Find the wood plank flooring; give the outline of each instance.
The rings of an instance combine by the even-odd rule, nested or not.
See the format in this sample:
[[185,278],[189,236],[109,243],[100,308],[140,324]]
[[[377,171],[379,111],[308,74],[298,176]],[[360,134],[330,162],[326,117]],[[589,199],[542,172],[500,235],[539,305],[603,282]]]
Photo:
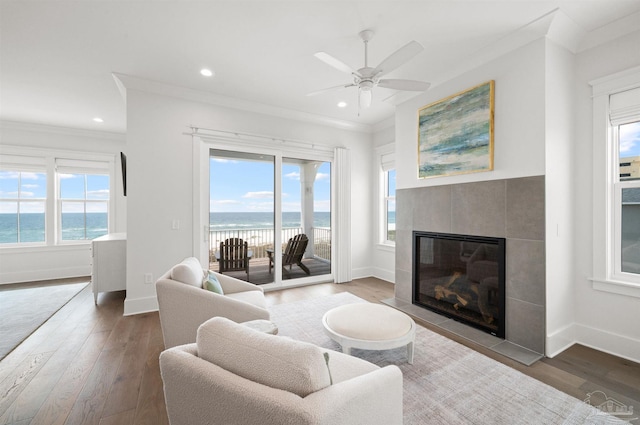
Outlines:
[[[158,363],[163,344],[158,314],[152,313],[123,317],[124,291],[99,295],[99,306],[94,306],[91,289],[87,287],[4,359],[0,363],[0,425],[73,424],[121,425],[148,424],[168,424]],[[553,359],[545,359],[527,367],[425,323],[420,324],[464,344],[582,400],[592,391],[598,390],[640,411],[640,365],[581,346],[575,346]],[[295,288],[266,293],[269,305],[297,301],[347,291],[371,302],[378,302],[393,295],[393,285],[375,278],[367,278],[341,285],[327,284]]]

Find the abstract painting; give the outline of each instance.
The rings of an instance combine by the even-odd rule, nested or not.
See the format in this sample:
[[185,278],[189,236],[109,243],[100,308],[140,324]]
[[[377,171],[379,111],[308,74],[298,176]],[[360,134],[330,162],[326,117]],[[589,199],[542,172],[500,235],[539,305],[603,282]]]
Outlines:
[[418,115],[418,178],[426,178],[493,170],[494,98],[494,81],[490,81],[420,108]]

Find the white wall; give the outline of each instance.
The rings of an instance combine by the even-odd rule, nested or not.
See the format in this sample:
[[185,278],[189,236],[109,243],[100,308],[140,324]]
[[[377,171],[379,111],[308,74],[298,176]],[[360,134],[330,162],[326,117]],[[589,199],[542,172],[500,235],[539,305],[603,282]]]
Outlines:
[[395,119],[392,119],[387,122],[381,123],[380,127],[375,130],[373,134],[373,143],[371,151],[371,160],[372,168],[370,184],[372,193],[371,216],[371,233],[372,237],[371,256],[371,275],[380,279],[395,283],[395,248],[390,246],[379,244],[380,220],[380,194],[381,190],[379,186],[380,174],[380,167],[379,158],[375,148],[395,142]]
[[[429,91],[398,106],[396,114],[396,163],[398,167],[397,180],[398,189],[420,187],[541,175],[545,172],[544,152],[545,134],[544,92],[545,86],[544,62],[545,56],[545,39],[540,39],[462,75],[430,89]],[[417,178],[417,130],[418,110],[424,106],[490,80],[495,80],[495,130],[494,171],[454,176],[422,179]]]
[[545,96],[546,145],[545,154],[545,222],[546,226],[545,241],[546,273],[546,333],[545,354],[551,357],[573,344],[573,340],[566,337],[565,330],[573,324],[575,305],[573,282],[573,218],[574,211],[573,196],[575,183],[573,179],[574,137],[573,119],[574,111],[574,87],[575,59],[574,54],[547,39],[545,65],[546,79]]
[[[370,268],[370,218],[371,193],[370,184],[371,166],[370,162],[371,134],[343,130],[285,119],[172,97],[144,92],[127,88],[128,198],[127,295],[124,313],[131,314],[155,309],[155,285],[144,284],[144,273],[152,273],[155,279],[185,257],[192,255],[193,245],[192,190],[192,139],[186,134],[189,125],[218,130],[234,131],[346,147],[351,150],[352,167],[351,172],[351,212],[352,268],[353,278],[371,275]],[[180,229],[172,231],[172,221],[180,220]]]
[[[0,248],[0,284],[55,279],[90,275],[90,243],[74,245],[9,248]],[[61,152],[88,153],[103,153],[116,155],[125,150],[125,136],[120,134],[11,122],[1,122],[0,133],[0,144],[3,149],[8,146],[33,149],[54,149]],[[115,192],[115,227],[112,232],[126,232],[126,199],[122,194],[122,183],[120,169],[116,166],[116,177],[111,186]]]
[[592,252],[594,240],[592,236],[593,182],[593,130],[591,90],[589,81],[616,73],[640,65],[640,32],[636,32],[608,43],[578,54],[576,58],[575,96],[575,129],[576,133],[574,186],[575,188],[573,217],[575,225],[574,251],[575,261],[574,285],[575,323],[566,333],[574,337],[576,342],[640,362],[640,298],[620,295],[594,290],[588,278],[592,276]]

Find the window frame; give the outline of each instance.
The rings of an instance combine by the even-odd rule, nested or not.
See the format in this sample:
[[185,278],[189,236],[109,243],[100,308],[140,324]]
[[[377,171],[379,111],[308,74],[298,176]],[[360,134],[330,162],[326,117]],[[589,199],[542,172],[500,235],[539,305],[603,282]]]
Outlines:
[[640,274],[626,272],[622,271],[622,190],[630,188],[640,189],[640,179],[626,180],[620,180],[619,167],[615,167],[615,164],[619,164],[619,127],[622,125],[636,122],[640,122],[640,110],[637,116],[633,116],[629,119],[617,122],[611,124],[612,128],[612,146],[611,146],[613,158],[618,160],[613,164],[612,189],[612,198],[610,202],[612,221],[613,225],[611,231],[613,241],[611,249],[612,261],[611,276],[613,280],[624,281],[640,285]]
[[593,275],[590,279],[595,290],[636,297],[640,297],[640,275],[621,271],[621,217],[622,211],[621,192],[624,187],[640,187],[640,181],[620,181],[620,164],[618,130],[619,125],[640,120],[640,103],[632,107],[614,111],[611,104],[611,97],[616,94],[640,88],[640,66],[616,74],[591,81],[593,100],[593,258]]
[[11,146],[3,146],[0,155],[0,168],[15,171],[34,171],[45,173],[47,187],[45,205],[45,242],[5,243],[0,244],[0,250],[6,251],[13,250],[38,249],[76,245],[88,245],[92,241],[87,239],[61,241],[61,210],[59,196],[59,175],[61,165],[66,172],[71,169],[82,170],[82,174],[94,174],[109,175],[109,194],[107,204],[107,233],[112,232],[115,227],[115,204],[116,186],[115,182],[116,170],[116,154],[56,150],[52,149]]
[[[110,200],[113,183],[112,179],[108,172],[100,172],[100,170],[79,168],[74,170],[66,168],[63,173],[58,170],[56,172],[57,185],[56,188],[56,200],[57,207],[56,211],[57,229],[56,236],[59,244],[68,244],[81,243],[91,241],[91,239],[87,239],[87,213],[89,204],[105,204],[107,212],[107,235],[111,229],[110,222]],[[82,204],[84,217],[84,239],[64,239],[63,234],[64,230],[62,221],[63,209],[63,204]],[[61,178],[61,174],[72,174],[84,177],[84,198],[63,198],[61,193],[62,187]],[[87,183],[89,175],[98,176],[109,176],[109,190],[110,196],[105,199],[91,199],[87,197],[88,190]]]
[[[13,243],[5,243],[0,246],[11,247],[46,246],[47,242],[47,215],[48,217],[47,206],[48,194],[45,189],[45,198],[22,198],[21,194],[22,190],[22,173],[36,173],[45,175],[45,185],[48,185],[48,176],[45,164],[39,165],[25,164],[23,163],[10,161],[0,163],[0,171],[15,172],[19,174],[18,181],[18,194],[16,198],[0,197],[0,202],[15,202],[17,205],[17,242]],[[44,203],[45,224],[44,241],[20,242],[20,236],[21,231],[20,220],[21,210],[20,205],[25,203]]]
[[378,239],[379,246],[389,249],[395,249],[396,242],[388,239],[388,201],[391,200],[395,201],[396,197],[390,197],[388,193],[389,186],[388,183],[389,171],[396,170],[395,163],[395,143],[391,143],[376,148],[376,157],[378,180],[378,215],[377,219]]

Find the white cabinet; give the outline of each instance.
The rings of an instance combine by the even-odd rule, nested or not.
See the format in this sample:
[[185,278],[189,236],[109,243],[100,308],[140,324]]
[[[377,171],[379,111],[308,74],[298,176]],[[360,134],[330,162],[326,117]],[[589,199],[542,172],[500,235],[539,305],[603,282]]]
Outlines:
[[91,256],[92,262],[92,285],[94,296],[94,301],[97,305],[97,296],[99,292],[105,292],[122,290],[126,290],[126,233],[112,233],[92,240],[92,252]]

